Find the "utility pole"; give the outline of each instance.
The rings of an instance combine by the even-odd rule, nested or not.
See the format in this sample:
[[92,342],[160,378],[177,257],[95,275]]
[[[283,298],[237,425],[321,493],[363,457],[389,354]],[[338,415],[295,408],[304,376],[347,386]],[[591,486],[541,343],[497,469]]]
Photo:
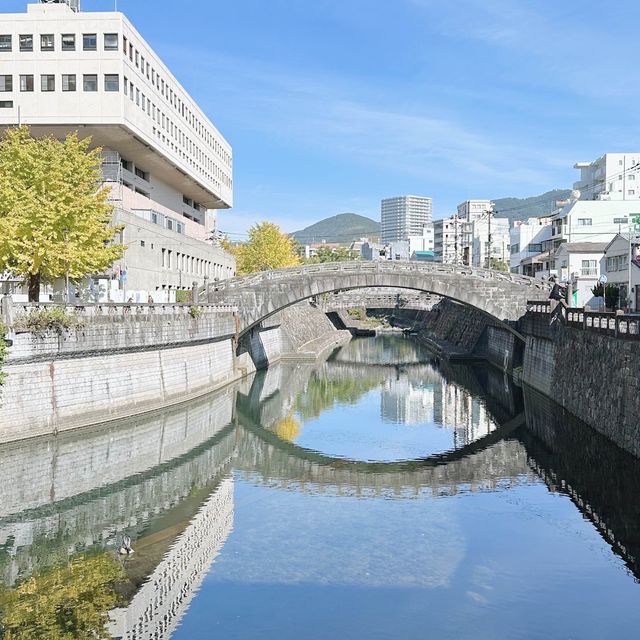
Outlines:
[[487,250],[488,254],[487,263],[487,268],[490,269],[491,267],[491,255],[492,243],[491,226],[491,222],[492,212],[490,208],[487,212],[488,216],[488,231]]
[[458,265],[458,216],[456,212],[454,219],[454,245],[455,253],[454,264]]

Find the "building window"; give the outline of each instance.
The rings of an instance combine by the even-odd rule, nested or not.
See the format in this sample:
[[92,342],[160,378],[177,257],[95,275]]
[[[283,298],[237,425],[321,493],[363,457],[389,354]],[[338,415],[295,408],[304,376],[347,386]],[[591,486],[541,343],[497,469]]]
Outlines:
[[135,175],[144,180],[147,181],[149,176],[148,173],[136,166],[135,171]]
[[24,34],[19,36],[19,47],[20,51],[30,52],[33,51],[33,34]]
[[635,189],[628,189],[628,195],[635,195]]
[[132,171],[132,165],[130,161],[121,158],[121,164],[123,168],[124,169],[130,172]]
[[8,101],[4,100],[6,101],[0,101],[0,108],[13,108],[13,101]]
[[128,80],[126,76],[125,76],[123,80],[123,87],[125,97],[127,94],[128,96]]
[[11,34],[0,34],[0,52],[8,52],[12,51],[12,38]]
[[105,84],[104,85],[105,92],[119,92],[119,74],[106,74],[104,80]]
[[62,92],[76,92],[76,74],[69,74],[67,75],[62,75]]
[[118,50],[118,33],[104,33],[104,51],[114,51]]
[[582,264],[581,273],[582,276],[593,276],[597,275],[597,260],[582,260]]
[[61,34],[62,50],[65,51],[75,51],[76,47],[76,38],[75,34]]
[[126,57],[127,54],[127,37],[123,35],[123,52]]
[[98,92],[98,82],[96,74],[83,74],[83,92]]
[[34,92],[34,75],[20,75],[20,92]]
[[136,105],[139,106],[140,104],[140,90],[136,88]]
[[635,176],[636,175],[632,174],[627,177],[627,179],[630,181],[635,181]]
[[583,219],[578,219],[577,222],[578,226],[591,226],[592,224],[592,219],[590,218],[581,218]]
[[94,34],[83,34],[83,51],[97,51],[97,34],[93,33]]
[[135,52],[135,66],[139,68],[139,53],[137,49]]
[[133,60],[133,53],[134,49],[132,44],[130,42],[129,47],[129,58],[132,62]]
[[0,92],[13,92],[13,75],[0,75]]
[[50,92],[55,91],[55,75],[41,75],[41,92]]
[[54,51],[54,34],[42,34],[40,37],[40,51]]

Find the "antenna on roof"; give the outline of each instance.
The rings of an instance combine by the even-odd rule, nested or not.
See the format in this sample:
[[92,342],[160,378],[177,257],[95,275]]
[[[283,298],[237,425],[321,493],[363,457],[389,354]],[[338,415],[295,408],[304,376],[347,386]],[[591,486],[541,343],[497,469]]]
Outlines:
[[40,0],[40,3],[45,4],[65,4],[70,7],[73,11],[78,12],[80,11],[80,0]]

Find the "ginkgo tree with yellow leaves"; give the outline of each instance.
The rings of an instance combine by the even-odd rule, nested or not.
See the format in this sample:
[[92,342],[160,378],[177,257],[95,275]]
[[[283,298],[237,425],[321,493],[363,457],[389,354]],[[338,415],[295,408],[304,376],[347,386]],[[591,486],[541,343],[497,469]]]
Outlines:
[[262,222],[251,227],[248,232],[248,242],[233,246],[228,243],[222,247],[232,250],[236,258],[237,268],[237,274],[245,274],[254,272],[274,269],[296,265],[300,263],[300,259],[296,253],[294,240],[286,234],[282,232],[276,224],[268,222]]
[[108,188],[102,185],[100,149],[90,149],[90,138],[79,139],[77,133],[70,133],[62,142],[52,137],[34,138],[26,126],[7,130],[0,144],[0,272],[5,270],[24,277],[28,285],[29,301],[38,301],[41,283],[64,277],[75,278],[103,271],[122,255],[123,246],[112,242],[119,228],[112,226],[112,207],[108,201]]

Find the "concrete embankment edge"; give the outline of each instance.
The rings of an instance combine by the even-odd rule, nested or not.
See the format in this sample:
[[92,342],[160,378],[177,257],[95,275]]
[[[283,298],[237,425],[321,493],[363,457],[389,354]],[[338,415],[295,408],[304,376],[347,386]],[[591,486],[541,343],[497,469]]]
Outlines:
[[34,345],[26,348],[23,341],[3,370],[8,374],[0,396],[0,443],[53,434],[152,411],[186,401],[220,388],[282,359],[310,359],[321,356],[350,338],[348,332],[337,331],[322,312],[305,303],[283,311],[247,336],[247,349],[239,354],[233,336],[228,336],[229,322],[216,321],[221,334],[206,341],[201,331],[194,331],[192,320],[183,320],[190,325],[182,332],[175,317],[171,322],[171,340],[184,339],[185,332],[195,337],[195,343],[163,344],[167,337],[166,331],[160,335],[156,326],[152,338],[142,339],[146,328],[137,326],[135,347],[129,350],[120,347],[114,352],[107,351],[103,331],[97,341],[95,331],[88,330],[85,335],[69,334],[68,339],[45,341],[33,337]]

